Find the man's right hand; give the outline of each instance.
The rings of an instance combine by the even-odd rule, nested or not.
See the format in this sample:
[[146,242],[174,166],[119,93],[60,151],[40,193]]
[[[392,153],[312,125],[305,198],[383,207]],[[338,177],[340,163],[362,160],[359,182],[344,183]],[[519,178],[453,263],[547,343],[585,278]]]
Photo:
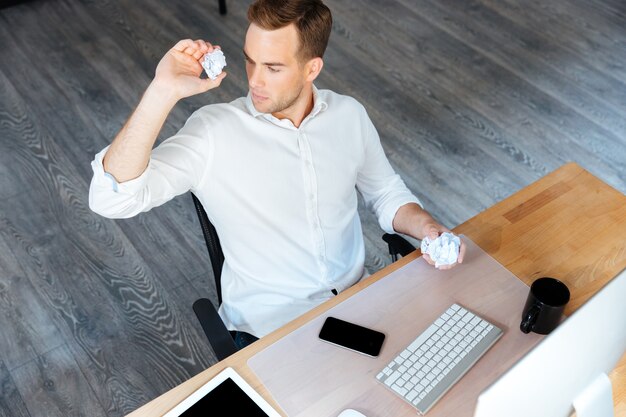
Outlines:
[[186,39],[180,41],[172,48],[165,55],[158,64],[152,86],[157,88],[161,93],[166,94],[174,101],[205,92],[220,85],[227,73],[223,72],[214,80],[207,78],[199,78],[203,70],[201,63],[204,55],[220,48],[202,40],[196,40]]
[[200,63],[206,53],[210,53],[218,47],[201,40],[192,41],[188,39],[180,41],[162,58],[157,67],[155,77],[147,89],[134,112],[113,141],[103,160],[104,171],[112,175],[119,182],[124,182],[138,177],[144,171],[148,164],[152,148],[163,125],[168,115],[174,106],[180,99],[205,92],[220,85],[227,73],[223,72],[214,80],[200,78],[203,69]]

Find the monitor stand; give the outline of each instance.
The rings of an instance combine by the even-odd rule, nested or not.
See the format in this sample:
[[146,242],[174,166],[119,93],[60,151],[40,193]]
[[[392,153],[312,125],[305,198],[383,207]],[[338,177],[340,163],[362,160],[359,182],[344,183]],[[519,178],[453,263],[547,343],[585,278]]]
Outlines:
[[577,417],[614,417],[614,412],[611,381],[605,373],[602,373],[591,383],[574,399],[573,404]]

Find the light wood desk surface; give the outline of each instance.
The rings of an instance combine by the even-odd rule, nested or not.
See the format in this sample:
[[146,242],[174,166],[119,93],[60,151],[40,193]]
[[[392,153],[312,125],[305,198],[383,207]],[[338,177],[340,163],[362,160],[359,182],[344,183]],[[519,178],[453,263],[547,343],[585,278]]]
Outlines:
[[[571,314],[613,277],[626,267],[626,196],[615,190],[574,163],[569,163],[486,210],[454,229],[454,233],[466,235],[516,276],[529,285],[537,278],[544,276],[556,277],[567,284],[571,292],[571,300],[566,309],[566,315]],[[263,349],[359,291],[420,256],[417,251],[374,274],[331,300],[192,378],[131,413],[128,417],[160,416],[164,414],[225,367],[232,366],[271,403],[280,409],[247,364],[247,360]],[[626,417],[626,355],[611,374],[617,417]]]

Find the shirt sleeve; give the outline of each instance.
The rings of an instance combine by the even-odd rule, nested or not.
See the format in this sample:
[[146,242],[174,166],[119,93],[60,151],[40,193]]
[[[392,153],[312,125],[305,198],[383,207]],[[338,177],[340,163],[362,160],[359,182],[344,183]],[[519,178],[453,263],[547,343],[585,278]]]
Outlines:
[[393,220],[399,208],[408,203],[416,203],[422,207],[421,201],[407,188],[404,182],[391,166],[381,145],[379,136],[372,122],[363,109],[362,127],[364,144],[364,156],[363,163],[357,175],[357,188],[362,195],[366,204],[375,214],[382,229],[388,233],[395,233],[393,226]]
[[93,172],[89,193],[89,205],[92,211],[109,218],[128,218],[163,204],[176,196],[196,188],[201,183],[212,153],[212,144],[203,118],[195,112],[187,121],[178,133],[164,141],[152,151],[148,165],[144,172],[136,178],[119,184],[112,175],[104,171],[102,160],[108,150],[108,146],[97,154],[91,164]]

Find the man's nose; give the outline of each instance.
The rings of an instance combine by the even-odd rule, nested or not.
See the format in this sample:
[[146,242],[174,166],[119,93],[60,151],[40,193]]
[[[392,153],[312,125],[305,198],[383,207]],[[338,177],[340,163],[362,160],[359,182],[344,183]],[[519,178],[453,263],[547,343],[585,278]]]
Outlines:
[[256,66],[250,71],[249,76],[249,84],[251,88],[258,88],[263,87],[264,83],[261,72],[262,68],[260,66]]

